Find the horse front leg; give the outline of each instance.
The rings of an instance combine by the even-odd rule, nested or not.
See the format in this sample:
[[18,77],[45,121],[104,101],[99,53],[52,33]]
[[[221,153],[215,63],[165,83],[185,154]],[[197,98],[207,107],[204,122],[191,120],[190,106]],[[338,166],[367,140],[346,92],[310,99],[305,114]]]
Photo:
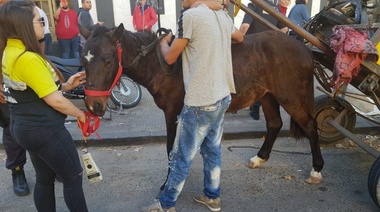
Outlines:
[[[173,147],[174,142],[176,134],[177,122],[177,116],[168,116],[165,114],[166,125],[167,133],[167,141],[166,145],[167,153],[168,161],[169,159],[169,155]],[[159,197],[160,194],[163,190],[167,181],[170,169],[168,167],[168,172],[165,181],[160,188],[160,191],[157,196]]]
[[278,102],[270,94],[266,94],[261,100],[263,110],[266,121],[267,133],[263,144],[256,156],[250,158],[248,163],[248,167],[255,168],[259,167],[268,160],[275,141],[281,128],[283,124],[281,118]]

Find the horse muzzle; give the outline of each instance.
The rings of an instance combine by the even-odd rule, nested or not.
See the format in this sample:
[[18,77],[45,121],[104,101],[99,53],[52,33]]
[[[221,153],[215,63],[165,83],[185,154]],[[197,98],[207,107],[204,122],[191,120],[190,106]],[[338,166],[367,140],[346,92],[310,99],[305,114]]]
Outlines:
[[104,115],[107,108],[107,105],[108,97],[104,96],[87,96],[85,100],[85,104],[88,111],[89,111],[94,115],[98,116],[102,116]]

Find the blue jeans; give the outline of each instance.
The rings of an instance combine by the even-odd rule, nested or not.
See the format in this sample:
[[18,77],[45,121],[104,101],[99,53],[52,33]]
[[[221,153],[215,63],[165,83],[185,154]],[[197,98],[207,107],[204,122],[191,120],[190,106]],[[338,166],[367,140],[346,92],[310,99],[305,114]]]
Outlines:
[[223,125],[224,115],[231,101],[231,97],[228,96],[211,105],[200,107],[196,107],[184,106],[178,118],[178,123],[176,136],[172,150],[169,156],[169,175],[164,189],[159,198],[162,207],[167,208],[175,206],[178,197],[183,187],[193,159],[199,149],[203,159],[204,185],[204,194],[209,198],[214,199],[220,197],[221,151],[221,140],[223,132]]
[[26,125],[21,121],[11,119],[11,123],[10,127],[12,135],[19,144],[28,151],[36,173],[36,182],[34,190],[34,201],[38,211],[56,211],[54,187],[55,177],[57,174],[62,178],[63,184],[63,189],[65,202],[70,211],[87,211],[87,207],[82,186],[82,176],[83,172],[76,147],[69,131],[65,128],[64,123],[46,126]]
[[59,44],[62,51],[62,58],[65,59],[71,59],[69,58],[75,59],[79,59],[79,47],[80,37],[78,36],[73,37],[75,38],[69,39],[58,39]]

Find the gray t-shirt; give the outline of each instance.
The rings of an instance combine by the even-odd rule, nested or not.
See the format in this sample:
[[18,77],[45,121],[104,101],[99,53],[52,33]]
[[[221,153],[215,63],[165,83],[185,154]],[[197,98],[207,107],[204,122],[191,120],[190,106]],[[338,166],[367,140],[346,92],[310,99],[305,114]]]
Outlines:
[[236,92],[234,84],[232,68],[231,47],[231,35],[235,29],[232,20],[224,10],[216,11],[209,9],[206,5],[202,4],[197,7],[189,9],[183,12],[178,22],[177,38],[188,38],[188,43],[182,54],[183,76],[185,91],[185,97],[184,104],[188,106],[205,106],[213,104],[219,100],[229,95]]

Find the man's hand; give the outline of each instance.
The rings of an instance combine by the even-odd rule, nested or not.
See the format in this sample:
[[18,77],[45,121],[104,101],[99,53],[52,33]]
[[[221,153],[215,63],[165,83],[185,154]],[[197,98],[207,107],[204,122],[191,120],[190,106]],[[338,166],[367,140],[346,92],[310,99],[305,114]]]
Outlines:
[[166,36],[161,39],[160,44],[165,44],[169,45],[172,39],[172,37],[173,35],[171,31],[170,33],[166,35]]

